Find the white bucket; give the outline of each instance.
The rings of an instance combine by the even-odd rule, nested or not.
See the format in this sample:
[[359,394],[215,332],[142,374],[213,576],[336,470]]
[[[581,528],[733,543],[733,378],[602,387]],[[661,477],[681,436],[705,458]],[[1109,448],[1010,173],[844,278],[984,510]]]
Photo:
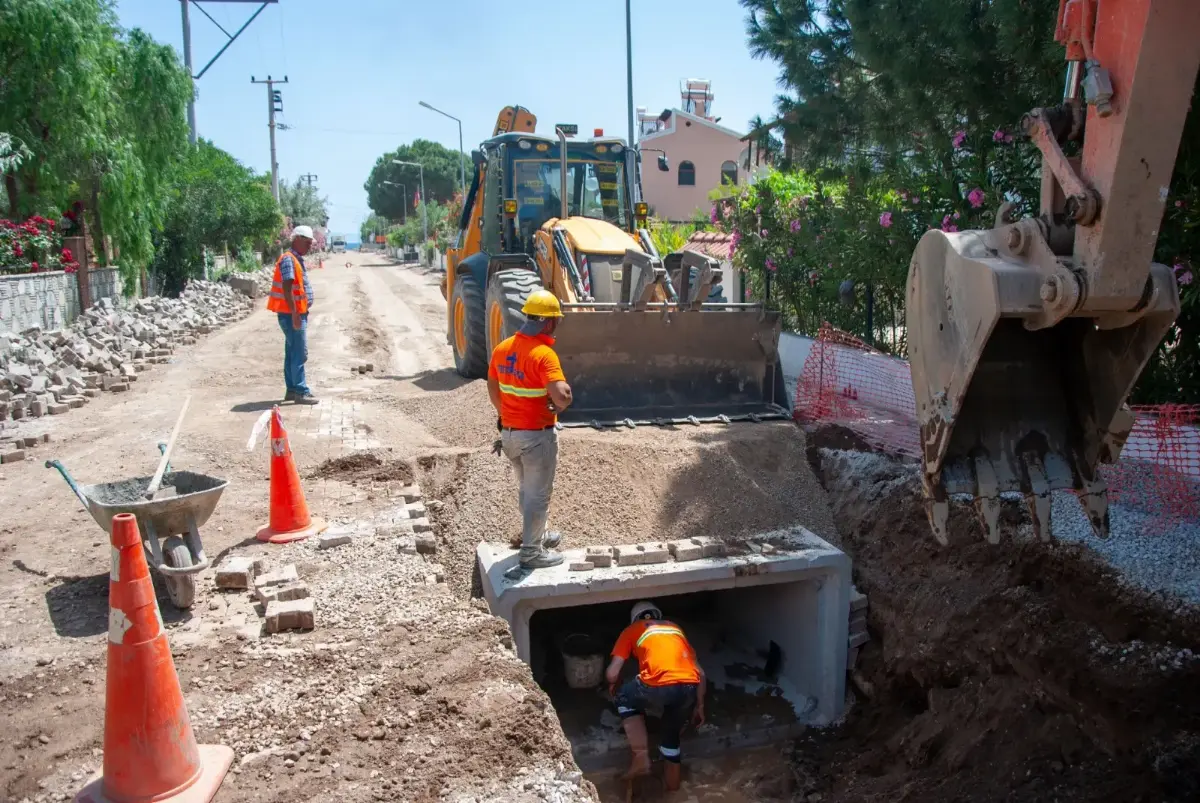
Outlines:
[[604,654],[572,654],[570,648],[573,641],[579,644],[586,644],[591,641],[588,637],[582,634],[571,634],[563,643],[563,658],[567,683],[570,688],[577,689],[594,688],[600,684],[603,676],[604,666]]

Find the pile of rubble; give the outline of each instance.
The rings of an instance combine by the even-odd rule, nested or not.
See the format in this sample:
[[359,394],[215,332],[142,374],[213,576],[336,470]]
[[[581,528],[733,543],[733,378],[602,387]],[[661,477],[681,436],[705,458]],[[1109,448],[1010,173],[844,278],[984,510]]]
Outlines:
[[124,392],[150,364],[166,362],[177,346],[195,343],[197,336],[246,316],[255,306],[249,295],[224,283],[192,281],[179,298],[153,297],[135,300],[124,307],[107,297],[81,314],[69,329],[44,332],[38,326],[17,334],[0,334],[0,425],[10,419],[17,420],[60,414],[81,406],[104,391]]

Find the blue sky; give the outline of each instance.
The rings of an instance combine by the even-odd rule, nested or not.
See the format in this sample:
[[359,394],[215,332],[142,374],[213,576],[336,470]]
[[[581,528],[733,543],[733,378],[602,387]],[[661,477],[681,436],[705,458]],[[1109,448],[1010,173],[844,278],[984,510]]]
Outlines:
[[[281,121],[294,128],[277,133],[280,176],[289,179],[312,172],[330,202],[331,230],[354,235],[369,211],[362,185],[379,154],[415,139],[425,138],[458,148],[457,124],[417,105],[422,99],[462,119],[466,151],[491,134],[498,110],[511,103],[528,107],[539,117],[539,132],[556,122],[577,123],[582,134],[598,127],[624,138],[627,129],[624,2],[620,0],[578,0],[529,6],[496,0],[339,0],[282,0],[264,10],[198,83],[197,132],[259,171],[269,169],[266,87],[250,84],[250,77],[287,76]],[[633,0],[634,102],[655,111],[678,104],[681,78],[711,78],[716,96],[713,113],[726,125],[742,132],[754,114],[770,115],[777,90],[775,64],[751,59],[745,44],[744,11],[735,0]],[[124,27],[139,27],[182,52],[181,5],[173,0],[119,0],[118,11]],[[194,5],[191,14],[194,70],[199,71],[227,39]],[[213,2],[203,6],[227,31],[234,32],[259,6],[251,2]]]

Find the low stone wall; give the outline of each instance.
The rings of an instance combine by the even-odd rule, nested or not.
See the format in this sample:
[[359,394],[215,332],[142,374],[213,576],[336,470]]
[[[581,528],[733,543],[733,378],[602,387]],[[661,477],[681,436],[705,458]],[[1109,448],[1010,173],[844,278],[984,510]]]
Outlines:
[[[17,333],[36,326],[46,331],[61,329],[70,325],[80,314],[77,275],[57,271],[52,272],[0,276],[0,332]],[[117,268],[95,268],[88,271],[89,285],[93,304],[104,298],[112,298],[118,302],[122,297],[122,282]]]

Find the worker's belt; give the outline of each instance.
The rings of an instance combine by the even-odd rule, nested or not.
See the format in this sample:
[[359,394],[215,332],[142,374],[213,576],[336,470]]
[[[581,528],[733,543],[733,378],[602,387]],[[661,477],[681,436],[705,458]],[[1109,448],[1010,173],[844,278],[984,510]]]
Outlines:
[[503,431],[511,432],[514,431],[542,431],[554,429],[556,425],[552,424],[539,428],[524,428],[502,427]]

